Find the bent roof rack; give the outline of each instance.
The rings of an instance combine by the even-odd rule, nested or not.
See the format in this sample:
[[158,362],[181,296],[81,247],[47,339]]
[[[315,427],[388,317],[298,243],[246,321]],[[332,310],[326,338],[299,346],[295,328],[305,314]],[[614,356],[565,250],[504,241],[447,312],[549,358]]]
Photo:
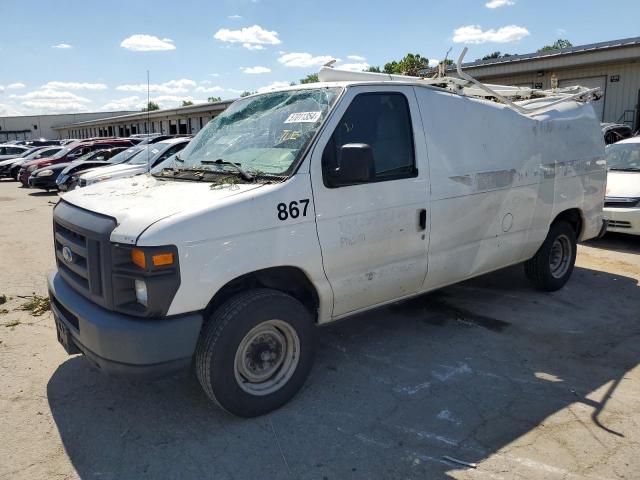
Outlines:
[[[417,77],[402,75],[368,72],[358,72],[334,69],[330,65],[334,62],[330,62],[321,68],[318,74],[319,80],[324,82],[337,81],[365,81],[369,80],[406,82],[443,88],[463,96],[486,99],[502,103],[508,107],[524,115],[532,115],[543,111],[562,102],[571,101],[586,102],[598,100],[603,96],[599,88],[590,89],[579,86],[541,90],[525,87],[485,84],[462,71],[461,64],[469,48],[465,47],[458,58],[457,67],[457,73],[460,78],[445,76],[439,71],[434,77]],[[551,100],[541,105],[536,105],[545,100]]]

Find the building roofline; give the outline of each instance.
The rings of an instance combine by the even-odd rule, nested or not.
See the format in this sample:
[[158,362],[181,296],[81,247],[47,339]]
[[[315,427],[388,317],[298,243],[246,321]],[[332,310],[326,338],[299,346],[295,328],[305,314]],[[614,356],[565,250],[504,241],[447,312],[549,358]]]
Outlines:
[[[620,48],[636,46],[640,46],[640,37],[632,37],[628,38],[608,41],[576,46],[568,48],[553,50],[542,52],[537,52],[493,59],[475,61],[461,64],[462,68],[469,69],[501,65],[532,61],[547,58],[555,58],[574,54],[585,53]],[[436,70],[434,69],[429,69],[420,73],[427,74]],[[455,67],[448,67],[445,71],[455,71]]]
[[203,103],[169,109],[165,109],[149,111],[141,111],[124,115],[109,117],[105,117],[68,124],[55,125],[51,128],[58,130],[68,128],[79,128],[89,124],[94,125],[102,123],[108,123],[121,122],[134,119],[146,120],[147,118],[154,119],[165,117],[169,115],[176,115],[196,113],[203,111],[217,110],[222,111],[226,109],[235,99],[218,102]]
[[17,115],[1,116],[0,119],[20,119],[32,117],[52,117],[66,115],[76,115],[99,114],[129,114],[134,112],[130,110],[119,110],[117,111],[99,111],[75,112],[59,113],[43,114],[21,115]]

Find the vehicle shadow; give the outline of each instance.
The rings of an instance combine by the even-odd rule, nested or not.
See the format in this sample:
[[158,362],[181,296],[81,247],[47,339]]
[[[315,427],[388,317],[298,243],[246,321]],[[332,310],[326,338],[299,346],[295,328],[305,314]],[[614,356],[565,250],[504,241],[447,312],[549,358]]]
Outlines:
[[59,191],[55,190],[51,190],[49,191],[37,191],[31,192],[27,195],[37,197],[44,197],[57,196]]
[[618,252],[640,255],[640,237],[614,232],[608,232],[602,239],[594,239],[584,243],[591,247],[617,251]]
[[[83,358],[75,357],[60,365],[49,381],[47,391],[49,405],[66,451],[80,478],[257,478],[334,479],[357,478],[442,478],[464,468],[443,456],[478,463],[500,450],[502,462],[509,462],[508,446],[544,423],[548,432],[548,417],[580,403],[592,412],[581,421],[584,448],[594,439],[611,450],[625,440],[624,428],[600,414],[618,381],[638,363],[640,292],[637,279],[579,268],[563,291],[547,294],[531,291],[518,266],[455,285],[420,298],[382,308],[321,329],[318,357],[309,381],[295,399],[280,410],[256,419],[239,419],[226,414],[209,401],[193,378],[173,378],[152,383],[130,383],[98,375]],[[547,466],[541,471],[524,470],[528,478],[555,478],[557,467]],[[555,441],[545,443],[542,433],[535,441],[538,452],[549,449],[554,456],[560,447]],[[594,391],[608,385],[608,392],[594,400]],[[516,467],[530,469],[536,466],[515,463]]]

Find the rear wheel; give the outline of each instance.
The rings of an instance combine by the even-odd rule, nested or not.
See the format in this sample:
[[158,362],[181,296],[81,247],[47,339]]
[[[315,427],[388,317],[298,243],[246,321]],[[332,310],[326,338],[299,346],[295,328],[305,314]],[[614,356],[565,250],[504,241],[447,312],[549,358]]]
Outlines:
[[537,289],[544,291],[556,291],[563,287],[569,279],[573,271],[577,252],[576,234],[571,225],[563,221],[558,221],[552,225],[544,242],[534,257],[524,263],[526,276]]
[[233,414],[244,417],[252,417],[264,414],[278,408],[290,400],[302,386],[308,375],[315,357],[316,329],[312,316],[298,300],[282,292],[268,289],[257,289],[238,294],[229,300],[213,313],[203,330],[196,352],[196,374],[206,394],[224,409]]

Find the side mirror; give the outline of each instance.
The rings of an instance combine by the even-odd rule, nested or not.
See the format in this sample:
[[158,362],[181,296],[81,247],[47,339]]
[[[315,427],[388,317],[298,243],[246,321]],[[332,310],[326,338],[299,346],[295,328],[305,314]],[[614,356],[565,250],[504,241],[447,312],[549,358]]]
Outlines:
[[357,143],[343,145],[338,151],[337,165],[332,175],[333,182],[336,186],[341,185],[348,185],[369,182],[375,180],[376,172],[373,151],[369,145]]

